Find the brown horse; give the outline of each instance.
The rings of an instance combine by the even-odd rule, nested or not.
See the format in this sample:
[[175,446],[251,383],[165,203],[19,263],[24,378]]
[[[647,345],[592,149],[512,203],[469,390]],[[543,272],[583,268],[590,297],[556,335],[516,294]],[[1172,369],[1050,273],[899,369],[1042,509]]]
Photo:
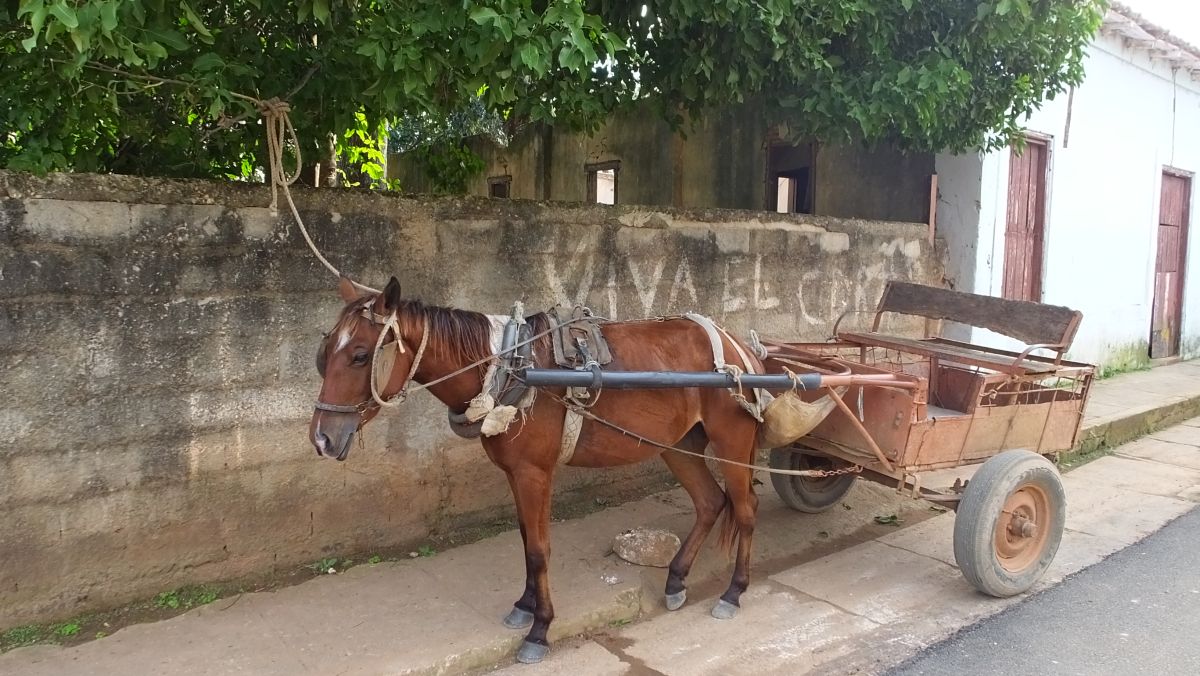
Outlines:
[[[344,461],[356,432],[381,410],[371,394],[371,376],[376,345],[392,317],[402,344],[390,371],[379,376],[378,390],[385,400],[403,391],[421,344],[428,343],[411,378],[419,384],[433,381],[491,355],[491,319],[479,313],[428,306],[402,298],[400,285],[394,276],[380,294],[361,295],[345,277],[338,290],[347,304],[319,349],[317,362],[323,381],[309,436],[320,455]],[[736,558],[731,582],[711,613],[720,620],[733,617],[749,581],[750,552],[757,506],[750,469],[723,462],[724,491],[701,458],[668,451],[639,441],[594,420],[585,419],[570,466],[607,467],[636,463],[659,454],[695,503],[696,521],[669,566],[665,592],[667,608],[677,610],[686,600],[684,581],[705,538],[723,513],[722,541],[730,550],[736,540]],[[548,576],[551,489],[564,426],[564,407],[553,396],[542,396],[502,434],[480,438],[486,454],[507,476],[514,498],[524,546],[527,577],[525,589],[504,621],[511,629],[531,627],[517,657],[521,662],[538,662],[548,651],[547,632],[554,615]],[[743,463],[752,462],[758,423],[723,389],[609,390],[590,409],[596,416],[652,441],[701,452],[710,445],[716,457]],[[713,368],[712,347],[704,330],[690,320],[671,319],[606,323],[603,330],[614,357],[610,369],[652,371],[707,371]],[[483,366],[470,369],[427,388],[452,411],[461,414],[483,386]],[[550,339],[546,336],[533,344],[533,360],[538,368],[554,368]],[[543,314],[527,318],[535,334],[549,326]],[[733,346],[725,339],[726,360],[744,367]]]

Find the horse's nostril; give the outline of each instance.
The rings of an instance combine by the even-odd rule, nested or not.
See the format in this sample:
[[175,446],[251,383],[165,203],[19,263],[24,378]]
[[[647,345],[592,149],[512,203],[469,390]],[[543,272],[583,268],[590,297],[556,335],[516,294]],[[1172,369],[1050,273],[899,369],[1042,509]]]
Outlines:
[[322,433],[315,434],[315,445],[319,455],[327,454],[330,448],[330,440],[326,435]]

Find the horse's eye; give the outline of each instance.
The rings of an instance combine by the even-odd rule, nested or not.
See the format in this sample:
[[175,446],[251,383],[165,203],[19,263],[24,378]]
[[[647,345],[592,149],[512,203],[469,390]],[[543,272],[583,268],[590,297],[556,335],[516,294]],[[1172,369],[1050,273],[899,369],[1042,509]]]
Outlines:
[[365,352],[358,352],[353,356],[352,360],[352,364],[357,365],[362,365],[367,363],[368,359],[368,354]]

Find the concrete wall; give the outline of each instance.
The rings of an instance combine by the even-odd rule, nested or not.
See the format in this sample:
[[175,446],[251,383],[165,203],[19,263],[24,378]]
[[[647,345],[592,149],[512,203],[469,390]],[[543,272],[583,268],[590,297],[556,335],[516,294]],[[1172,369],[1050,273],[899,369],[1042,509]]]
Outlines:
[[[451,436],[442,410],[425,393],[367,427],[365,448],[345,464],[318,460],[305,437],[319,380],[312,363],[315,347],[339,308],[332,277],[311,256],[289,219],[272,215],[263,186],[74,175],[43,179],[0,173],[0,391],[0,439],[0,627],[107,606],[176,586],[280,570],[325,556],[402,544],[510,514],[507,484],[475,444]],[[887,277],[934,282],[942,275],[920,225],[799,218],[717,210],[655,211],[626,207],[568,206],[521,201],[413,199],[332,189],[296,193],[306,221],[323,250],[345,271],[377,284],[395,272],[410,295],[432,303],[503,313],[519,298],[531,309],[581,301],[610,317],[627,318],[697,309],[741,332],[754,326],[768,335],[821,339],[844,308],[873,306]],[[626,489],[661,479],[659,463],[619,471],[563,470],[558,483],[561,498],[610,485]]]
[[[646,113],[620,113],[591,135],[556,131],[542,127],[531,128],[518,135],[507,148],[484,141],[472,141],[471,148],[485,160],[488,168],[469,185],[469,194],[486,195],[488,176],[511,175],[513,198],[582,202],[587,198],[585,164],[614,160],[622,162],[618,179],[618,200],[621,204],[758,209],[763,207],[766,125],[762,116],[748,115],[739,109],[713,112],[705,121],[687,130],[685,138],[661,120]],[[423,178],[398,158],[393,158],[392,167],[402,184],[423,187]]]
[[[1087,52],[1085,82],[1075,90],[1069,140],[1064,147],[1067,96],[1046,102],[1025,124],[1029,130],[1051,137],[1043,283],[1043,301],[1080,309],[1085,317],[1071,353],[1076,358],[1111,365],[1146,359],[1150,329],[1162,169],[1166,167],[1200,172],[1200,84],[1110,37],[1100,35]],[[937,156],[941,197],[937,231],[948,243],[947,275],[957,288],[995,295],[1001,294],[1010,152],[1006,150],[981,156]],[[1183,348],[1185,357],[1200,357],[1200,268],[1197,187],[1193,184],[1188,264],[1184,299]],[[977,332],[977,338],[999,344],[1007,342],[985,332]]]
[[[771,131],[759,106],[750,103],[711,112],[703,121],[678,134],[648,110],[618,114],[592,135],[532,128],[522,132],[505,149],[484,141],[473,142],[470,147],[485,160],[488,168],[469,185],[469,194],[487,195],[487,177],[511,175],[513,198],[584,202],[587,196],[585,164],[619,159],[618,202],[622,204],[730,208],[760,210],[766,206],[767,144]],[[815,215],[920,222],[927,220],[930,176],[935,168],[931,153],[904,154],[889,148],[870,149],[857,145],[823,145],[818,149],[815,171]],[[422,191],[428,187],[422,174],[401,157],[392,156],[388,176],[399,179],[406,190]]]
[[935,171],[933,155],[926,153],[904,153],[889,147],[868,148],[857,145],[838,146],[825,144],[819,147],[816,156],[815,213],[848,218],[885,218],[916,222],[927,221],[930,197],[930,175]]

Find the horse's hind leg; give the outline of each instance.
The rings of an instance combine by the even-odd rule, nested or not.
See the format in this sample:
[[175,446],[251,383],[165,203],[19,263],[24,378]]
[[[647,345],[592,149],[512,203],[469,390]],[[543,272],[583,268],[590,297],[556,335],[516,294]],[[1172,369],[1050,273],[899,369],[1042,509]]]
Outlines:
[[677,553],[669,565],[665,591],[665,605],[670,610],[678,610],[686,600],[685,580],[703,543],[718,518],[725,503],[725,496],[702,458],[667,451],[662,456],[668,467],[692,499],[696,515],[694,525],[682,543]]
[[[712,610],[713,617],[720,619],[732,618],[740,607],[739,598],[748,586],[752,538],[755,527],[758,499],[753,490],[751,469],[722,462],[721,470],[725,480],[725,491],[730,503],[731,514],[726,517],[730,519],[725,525],[723,536],[728,539],[736,536],[737,550],[734,569],[730,585]],[[720,432],[710,433],[716,456],[746,463],[753,459],[753,432],[740,438],[731,427],[723,427]]]
[[735,530],[737,550],[734,569],[730,585],[712,610],[712,615],[719,619],[728,619],[734,616],[740,606],[739,597],[748,588],[751,547],[756,518],[758,499],[751,484],[752,472],[746,468],[725,465],[724,469],[725,481],[725,489],[730,501],[732,510],[731,523],[726,526]]

